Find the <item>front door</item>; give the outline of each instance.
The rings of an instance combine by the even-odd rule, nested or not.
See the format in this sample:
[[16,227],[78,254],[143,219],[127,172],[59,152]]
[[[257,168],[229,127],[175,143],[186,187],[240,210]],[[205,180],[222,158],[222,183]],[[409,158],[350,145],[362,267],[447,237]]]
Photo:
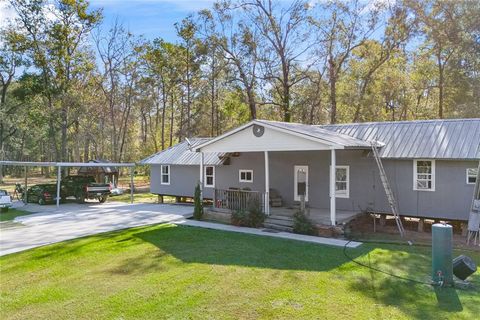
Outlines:
[[296,201],[300,201],[300,197],[301,195],[305,195],[305,201],[308,201],[308,166],[302,165],[295,165],[294,168],[294,200]]

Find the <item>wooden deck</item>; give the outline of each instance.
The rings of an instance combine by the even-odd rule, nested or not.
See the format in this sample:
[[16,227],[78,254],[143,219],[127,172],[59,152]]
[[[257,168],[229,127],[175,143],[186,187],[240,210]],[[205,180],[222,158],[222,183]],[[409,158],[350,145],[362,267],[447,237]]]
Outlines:
[[[309,218],[313,221],[319,224],[330,225],[330,209],[314,208],[309,208]],[[357,211],[336,210],[336,218],[337,224],[341,224],[346,223],[352,220],[362,213]],[[280,216],[293,216],[298,209],[297,208],[277,207],[270,207],[270,215],[273,216],[277,215]]]

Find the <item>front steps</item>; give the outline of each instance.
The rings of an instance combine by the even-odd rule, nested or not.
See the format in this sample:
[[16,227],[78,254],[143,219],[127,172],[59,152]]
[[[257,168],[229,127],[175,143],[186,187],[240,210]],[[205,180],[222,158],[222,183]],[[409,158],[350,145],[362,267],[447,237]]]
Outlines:
[[294,222],[293,220],[293,216],[279,215],[271,215],[267,217],[266,218],[263,224],[265,228],[276,230],[278,231],[293,232],[293,226]]

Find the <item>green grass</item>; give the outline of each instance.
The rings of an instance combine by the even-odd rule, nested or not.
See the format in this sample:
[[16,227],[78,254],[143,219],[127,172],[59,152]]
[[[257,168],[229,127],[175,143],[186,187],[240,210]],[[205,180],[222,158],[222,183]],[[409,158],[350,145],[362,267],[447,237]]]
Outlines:
[[30,212],[24,211],[16,209],[9,208],[9,210],[7,211],[1,211],[0,214],[0,222],[11,221],[15,219],[16,217],[26,215],[33,214]]
[[[476,289],[463,290],[455,289],[436,290],[426,285],[416,285],[354,264],[343,255],[342,248],[323,246],[293,241],[189,227],[164,225],[138,228],[80,239],[1,257],[0,319],[279,319],[446,319],[475,319],[480,313],[480,292]],[[360,261],[396,274],[427,281],[429,277],[430,255],[429,248],[366,244],[358,249],[349,249],[349,253]],[[478,272],[470,278],[476,287],[480,287],[480,276]],[[467,252],[479,264],[480,253]]]

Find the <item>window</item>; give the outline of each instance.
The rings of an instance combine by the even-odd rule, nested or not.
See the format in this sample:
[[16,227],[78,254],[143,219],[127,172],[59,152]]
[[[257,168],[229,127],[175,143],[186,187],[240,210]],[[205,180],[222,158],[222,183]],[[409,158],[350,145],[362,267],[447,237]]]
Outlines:
[[343,198],[348,198],[349,196],[349,166],[337,166],[336,168],[335,181],[335,189],[336,187],[335,193],[336,197]]
[[206,166],[205,169],[205,184],[204,182],[205,187],[214,187],[215,185],[215,170],[214,166]]
[[253,183],[253,170],[239,170],[239,182],[242,182]]
[[435,191],[435,160],[414,160],[414,190],[423,191]]
[[169,185],[170,183],[170,166],[168,165],[161,165],[161,184],[165,185]]
[[466,174],[467,184],[475,184],[476,182],[476,181],[478,170],[477,168],[469,168],[466,170]]

